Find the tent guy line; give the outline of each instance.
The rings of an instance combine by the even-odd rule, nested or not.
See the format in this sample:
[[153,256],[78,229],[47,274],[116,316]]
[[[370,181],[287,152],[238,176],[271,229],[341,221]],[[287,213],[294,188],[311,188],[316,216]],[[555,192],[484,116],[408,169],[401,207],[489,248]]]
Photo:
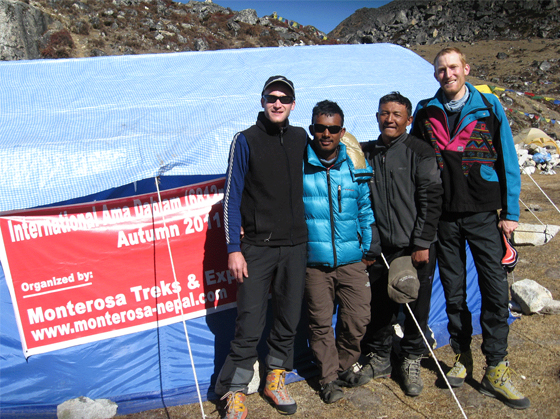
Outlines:
[[[177,291],[177,299],[179,302],[181,316],[185,338],[188,348],[191,365],[195,382],[198,399],[201,411],[202,419],[206,418],[204,410],[202,397],[200,392],[200,388],[197,375],[188,332],[185,319],[180,291]],[[172,252],[169,237],[170,236],[166,235],[167,246],[174,280],[174,282],[180,285],[178,281]],[[162,204],[162,200],[159,185],[160,180],[158,176],[154,178],[160,207]],[[160,211],[164,227],[166,227],[166,223],[164,211]]]
[[[468,419],[466,414],[460,402],[456,396],[445,374],[442,369],[440,364],[434,352],[416,318],[412,310],[409,305],[409,303],[405,303],[405,307],[406,306],[419,332],[423,339],[424,343],[426,347],[429,351],[433,358],[437,366],[439,371],[452,395],[454,399],[464,418]],[[384,254],[381,253],[382,258],[386,266],[387,270],[390,270],[390,266],[387,261]]]

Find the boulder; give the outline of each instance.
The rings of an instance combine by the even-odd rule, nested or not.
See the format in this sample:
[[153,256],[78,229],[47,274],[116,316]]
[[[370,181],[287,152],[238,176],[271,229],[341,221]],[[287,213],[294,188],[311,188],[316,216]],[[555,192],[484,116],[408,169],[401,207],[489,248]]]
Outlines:
[[252,9],[244,9],[236,14],[233,18],[233,21],[238,22],[240,22],[248,24],[253,25],[257,24],[259,19],[256,10]]
[[550,304],[552,300],[552,295],[549,290],[534,281],[530,279],[523,279],[525,280],[518,281],[512,284],[511,289],[512,297],[521,307],[523,314],[539,313],[545,306]]
[[107,399],[99,399],[93,400],[87,397],[82,396],[75,399],[68,400],[57,406],[57,419],[106,419],[114,417],[117,412],[118,405],[112,401]]
[[560,301],[556,300],[544,300],[545,304],[541,311],[539,312],[542,314],[560,314]]
[[514,245],[533,245],[537,246],[546,244],[557,234],[560,229],[560,226],[554,225],[538,225],[534,224],[520,223],[516,230],[512,233],[512,241]]
[[10,0],[0,0],[0,60],[17,60],[36,59],[41,58],[41,48],[40,41],[52,20],[52,18],[37,8],[23,2]]

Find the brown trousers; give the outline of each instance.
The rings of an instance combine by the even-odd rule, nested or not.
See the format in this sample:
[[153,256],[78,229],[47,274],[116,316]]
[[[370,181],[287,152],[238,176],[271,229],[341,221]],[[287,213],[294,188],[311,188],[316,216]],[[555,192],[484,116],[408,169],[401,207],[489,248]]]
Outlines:
[[[362,262],[358,262],[334,268],[318,267],[308,267],[306,273],[305,295],[308,307],[310,346],[316,358],[321,374],[320,385],[324,385],[338,378],[338,373],[350,368],[358,359],[360,355],[360,343],[370,320],[370,308],[371,292],[369,286],[369,281],[365,266]],[[336,322],[336,339],[332,324],[336,302],[338,306]]]

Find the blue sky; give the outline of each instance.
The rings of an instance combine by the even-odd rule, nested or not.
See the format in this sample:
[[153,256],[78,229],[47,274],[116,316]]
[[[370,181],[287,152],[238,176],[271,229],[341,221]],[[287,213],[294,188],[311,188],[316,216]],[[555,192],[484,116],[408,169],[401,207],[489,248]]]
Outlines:
[[357,10],[365,7],[372,8],[376,8],[390,2],[390,0],[353,0],[349,1],[329,0],[301,0],[297,1],[289,0],[252,0],[248,1],[238,0],[233,1],[225,0],[213,0],[214,3],[224,7],[229,7],[234,11],[238,11],[249,8],[255,9],[259,17],[271,15],[275,10],[279,16],[297,22],[302,25],[311,25],[326,33],[332,31],[338,24],[351,15]]

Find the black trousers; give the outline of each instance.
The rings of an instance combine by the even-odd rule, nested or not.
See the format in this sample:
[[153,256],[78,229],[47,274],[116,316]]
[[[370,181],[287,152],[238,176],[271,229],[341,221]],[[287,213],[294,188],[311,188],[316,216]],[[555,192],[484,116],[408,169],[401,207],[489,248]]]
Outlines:
[[246,390],[254,372],[253,366],[258,357],[257,348],[265,326],[269,292],[272,296],[273,324],[267,342],[269,351],[265,361],[267,371],[274,369],[292,370],[293,366],[294,340],[301,313],[305,281],[306,261],[307,257],[306,242],[300,245],[275,247],[242,245],[242,252],[248,266],[248,276],[237,288],[237,310],[236,329],[234,339],[231,343],[231,349],[221,370],[215,388],[216,394],[223,395],[229,391]]
[[472,338],[472,317],[467,305],[466,284],[466,257],[465,240],[469,245],[478,275],[478,280],[481,296],[481,314],[480,319],[483,340],[481,348],[489,365],[496,365],[507,356],[507,339],[509,331],[508,290],[507,274],[500,263],[503,256],[501,233],[498,228],[498,214],[494,211],[490,212],[462,214],[452,213],[444,213],[439,221],[437,242],[439,272],[446,299],[446,309],[449,321],[450,344],[456,354],[469,351]]
[[[388,269],[380,256],[368,269],[372,293],[371,308],[371,320],[362,343],[362,353],[367,354],[371,352],[383,357],[389,357],[391,353],[393,340],[393,325],[397,320],[401,305],[390,299],[387,292],[388,278]],[[422,330],[427,329],[431,297],[433,276],[435,271],[436,255],[435,244],[430,247],[430,261],[417,269],[420,286],[417,299],[409,305]],[[404,356],[411,355],[422,355],[426,348],[422,337],[408,310],[404,308],[405,321],[404,326],[404,336],[401,342],[401,349]],[[398,257],[411,255],[411,249],[386,249],[382,250],[389,264]]]

